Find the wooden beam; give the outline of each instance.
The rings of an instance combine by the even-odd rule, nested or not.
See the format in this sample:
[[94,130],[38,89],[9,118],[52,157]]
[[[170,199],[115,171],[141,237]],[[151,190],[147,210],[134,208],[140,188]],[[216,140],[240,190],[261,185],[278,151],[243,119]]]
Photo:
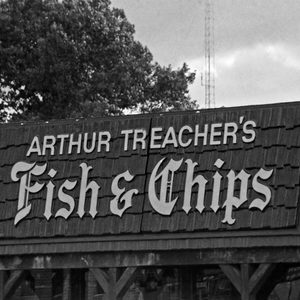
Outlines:
[[242,289],[241,276],[240,271],[235,267],[231,265],[221,265],[223,264],[219,265],[219,266],[224,273],[228,278],[240,294],[241,294]]
[[26,274],[26,272],[22,270],[16,270],[18,271],[13,271],[6,283],[4,289],[4,299],[8,299],[12,296],[23,280]]
[[[164,251],[149,251],[113,252],[79,253],[26,255],[22,257],[18,256],[1,256],[0,270],[19,270],[48,269],[103,268],[120,267],[147,267],[151,266],[156,267],[164,266],[195,265],[212,264],[210,265],[252,263],[274,263],[278,262],[283,263],[299,263],[300,259],[300,248],[293,247],[289,248],[285,247],[281,248],[244,249],[220,249],[192,250]],[[179,255],[181,259],[178,261]]]
[[121,276],[116,284],[117,297],[121,299],[122,299],[128,290],[135,279],[135,276],[137,272],[138,268],[134,267],[127,267]]
[[249,288],[251,293],[255,295],[257,294],[260,289],[261,289],[265,282],[268,278],[277,265],[275,264],[260,264],[256,271],[253,273],[250,279]]
[[108,292],[108,279],[109,281],[108,275],[105,271],[97,268],[91,268],[90,270],[99,284],[103,290],[106,295]]
[[220,265],[220,267],[225,274],[230,280],[240,294],[242,300],[253,300],[257,299],[257,294],[263,286],[270,275],[276,266],[275,264],[260,264],[254,272],[253,271],[250,264],[241,264],[239,270],[233,266],[229,265]]
[[95,268],[90,268],[90,272],[92,273],[99,284],[103,290],[105,294],[104,300],[111,300],[122,299],[126,293],[128,289],[134,280],[137,269],[136,267],[127,267],[118,280],[117,275],[117,268],[110,268],[106,270]]

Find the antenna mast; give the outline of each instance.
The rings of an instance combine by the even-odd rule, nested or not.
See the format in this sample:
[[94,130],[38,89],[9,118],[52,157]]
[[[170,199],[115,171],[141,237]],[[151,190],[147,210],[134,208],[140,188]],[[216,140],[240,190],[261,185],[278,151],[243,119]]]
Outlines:
[[213,0],[205,0],[205,60],[204,75],[205,97],[205,108],[215,108],[215,63],[214,40],[214,7]]

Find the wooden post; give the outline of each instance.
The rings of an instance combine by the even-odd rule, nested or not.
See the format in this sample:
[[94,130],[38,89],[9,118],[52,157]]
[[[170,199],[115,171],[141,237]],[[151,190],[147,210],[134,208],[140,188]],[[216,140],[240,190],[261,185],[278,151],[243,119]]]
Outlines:
[[109,268],[107,272],[107,292],[104,298],[104,300],[117,300],[117,292],[116,288],[117,282],[117,269],[115,268]]
[[95,277],[91,271],[89,269],[86,275],[86,299],[89,300],[93,300],[96,292],[96,289],[97,285]]
[[255,296],[250,291],[250,285],[249,287],[250,281],[250,276],[251,276],[250,272],[250,268],[249,264],[242,264],[241,267],[241,299],[244,300],[255,300]]
[[71,277],[71,270],[69,269],[64,269],[63,272],[63,295],[62,300],[70,300],[71,298],[71,281],[70,283]]
[[241,296],[241,300],[260,300],[257,296],[258,293],[263,286],[270,275],[274,269],[276,265],[274,264],[260,264],[255,271],[252,270],[252,266],[249,264],[241,264],[239,269],[231,265],[220,265],[220,268],[229,279],[235,287]]
[[5,284],[4,279],[5,281],[5,271],[0,271],[0,300],[4,300],[4,288]]
[[120,300],[123,298],[134,279],[136,274],[137,268],[133,267],[129,267],[125,269],[119,279],[117,276],[117,268],[110,268],[106,270],[95,268],[91,268],[90,270],[93,274],[95,278],[103,290],[105,294],[104,299],[107,300]]

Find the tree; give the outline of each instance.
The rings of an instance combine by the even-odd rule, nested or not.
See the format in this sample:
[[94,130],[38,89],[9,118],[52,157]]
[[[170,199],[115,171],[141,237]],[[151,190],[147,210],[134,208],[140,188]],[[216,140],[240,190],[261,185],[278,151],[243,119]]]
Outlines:
[[0,5],[0,118],[5,121],[11,114],[20,119],[47,119],[94,115],[122,114],[125,109],[138,110],[142,112],[189,109],[195,108],[196,104],[188,96],[188,85],[194,82],[195,74],[190,72],[186,64],[177,70],[154,63],[150,51],[134,39],[134,26],[128,22],[122,9],[111,8],[110,0],[3,0]]

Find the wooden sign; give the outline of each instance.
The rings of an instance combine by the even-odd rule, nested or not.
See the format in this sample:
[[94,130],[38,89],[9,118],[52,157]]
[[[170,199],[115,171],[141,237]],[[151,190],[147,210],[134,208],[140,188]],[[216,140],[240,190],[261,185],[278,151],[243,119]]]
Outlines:
[[287,104],[221,109],[97,119],[56,121],[44,123],[2,124],[0,130],[0,232],[2,239],[23,238],[119,236],[158,233],[187,233],[247,230],[268,230],[293,228],[297,226],[297,209],[299,197],[300,168],[300,105],[296,103]]

